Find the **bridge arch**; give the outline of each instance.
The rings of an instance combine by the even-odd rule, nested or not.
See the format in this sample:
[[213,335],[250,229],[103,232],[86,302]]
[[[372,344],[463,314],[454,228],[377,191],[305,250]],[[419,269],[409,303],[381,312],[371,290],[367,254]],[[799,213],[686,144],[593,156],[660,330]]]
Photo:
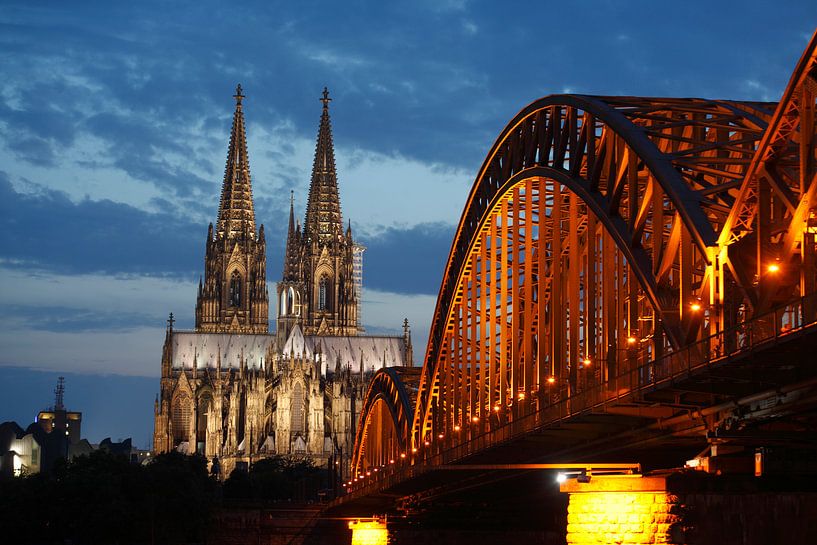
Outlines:
[[412,367],[387,367],[376,372],[371,381],[364,398],[359,424],[357,428],[351,463],[351,476],[363,474],[371,468],[386,465],[393,461],[401,460],[401,454],[405,455],[409,447],[408,440],[413,418],[417,390],[421,369]]
[[[711,397],[718,380],[723,401],[742,389],[717,373],[694,377],[691,372],[739,361],[753,350],[752,336],[761,344],[779,336],[795,339],[792,326],[802,331],[817,319],[817,32],[797,65],[780,104],[689,99],[564,95],[541,98],[521,110],[501,132],[478,173],[456,231],[437,300],[422,371],[418,371],[412,421],[401,447],[413,465],[453,464],[495,447],[509,451],[512,440],[542,430],[555,440],[573,423],[578,436],[585,437],[588,424],[611,420],[588,412],[595,408],[639,419],[661,419],[662,434],[667,420],[664,411],[642,412],[645,404],[657,403],[674,415],[670,420],[687,419],[678,403],[685,395]],[[353,469],[359,473],[385,460],[368,431],[378,419],[402,430],[409,411],[398,396],[379,394],[389,385],[382,383],[368,393],[356,439]],[[687,392],[683,376],[698,385]]]
[[531,412],[557,397],[569,396],[588,382],[599,382],[622,367],[682,346],[721,325],[707,306],[712,285],[707,273],[718,238],[775,104],[741,103],[695,99],[664,99],[559,95],[542,98],[520,111],[498,137],[477,176],[457,230],[437,301],[412,428],[412,447],[420,449],[429,441],[460,442],[452,433],[471,436],[485,431],[493,420],[504,422]]

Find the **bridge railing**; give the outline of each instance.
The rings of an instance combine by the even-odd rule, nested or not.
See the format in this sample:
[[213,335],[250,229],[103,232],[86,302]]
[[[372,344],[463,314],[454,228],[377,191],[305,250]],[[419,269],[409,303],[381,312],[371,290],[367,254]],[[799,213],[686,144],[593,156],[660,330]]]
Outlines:
[[730,358],[764,348],[783,338],[801,334],[804,329],[817,323],[817,292],[791,302],[750,320],[716,333],[697,342],[622,372],[606,382],[586,388],[530,414],[509,422],[469,441],[445,450],[428,460],[433,464],[441,463],[446,464],[478,451],[509,441],[515,437],[558,422],[581,413],[602,408],[606,405],[636,396],[640,393],[661,388],[663,384],[681,379]]
[[719,332],[692,344],[622,372],[608,381],[588,387],[532,413],[508,422],[454,446],[435,451],[434,445],[407,458],[381,468],[361,482],[356,482],[347,489],[364,495],[376,490],[387,488],[430,471],[436,466],[454,463],[468,456],[510,441],[518,437],[583,413],[600,410],[606,406],[623,400],[638,401],[638,394],[661,388],[663,384],[678,380],[734,357],[767,347],[783,339],[802,334],[805,329],[817,324],[817,292],[776,308],[769,312]]

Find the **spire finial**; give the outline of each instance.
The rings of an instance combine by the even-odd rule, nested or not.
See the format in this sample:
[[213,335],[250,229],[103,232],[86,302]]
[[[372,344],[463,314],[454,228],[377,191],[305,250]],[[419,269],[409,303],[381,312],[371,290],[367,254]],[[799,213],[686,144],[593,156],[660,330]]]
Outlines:
[[246,96],[242,94],[242,87],[240,83],[239,83],[236,88],[236,94],[232,96],[235,98],[237,107],[238,106],[240,106],[243,98]]
[[291,208],[295,207],[294,206],[294,190],[291,190]]
[[319,100],[323,103],[323,107],[325,111],[326,109],[327,111],[329,102],[332,100],[329,96],[328,88],[326,87],[325,86],[322,94],[322,98]]

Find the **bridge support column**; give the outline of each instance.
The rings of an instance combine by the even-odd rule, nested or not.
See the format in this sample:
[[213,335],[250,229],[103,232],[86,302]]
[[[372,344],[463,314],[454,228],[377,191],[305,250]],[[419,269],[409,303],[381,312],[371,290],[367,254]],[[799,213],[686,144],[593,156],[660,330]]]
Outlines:
[[574,478],[561,484],[561,491],[569,494],[567,536],[567,544],[646,544],[661,543],[670,544],[683,542],[683,534],[680,530],[681,517],[678,497],[667,493],[666,477],[645,477],[638,475],[618,475],[614,476],[591,476],[588,482],[579,482]]
[[351,545],[387,545],[388,539],[388,533],[387,524],[385,519],[375,519],[373,520],[358,520],[349,522],[348,526],[352,533]]

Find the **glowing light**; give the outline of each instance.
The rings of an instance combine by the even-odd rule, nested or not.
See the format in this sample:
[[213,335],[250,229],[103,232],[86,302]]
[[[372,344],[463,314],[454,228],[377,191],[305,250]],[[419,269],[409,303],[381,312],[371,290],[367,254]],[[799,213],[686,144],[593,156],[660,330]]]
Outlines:
[[590,366],[592,362],[589,356],[588,356],[584,358],[583,363],[585,367]]
[[438,436],[439,439],[443,439],[444,438],[444,434],[440,433]]
[[702,309],[702,305],[699,302],[695,301],[690,304],[690,310],[694,312],[698,312]]
[[524,392],[519,392],[517,396],[520,401],[525,399],[525,397],[526,397]]
[[546,379],[548,384],[553,384],[557,381],[556,380],[554,376],[550,376]]
[[631,345],[634,345],[637,341],[636,337],[635,337],[631,335],[627,337],[627,343]]
[[425,442],[424,440],[424,445],[427,446],[428,446],[430,445],[430,441],[426,440]]
[[394,459],[390,459],[389,463],[392,464],[396,463],[395,462],[395,460]]
[[415,453],[419,450],[415,447],[413,448],[412,449],[412,453]]
[[[405,459],[406,458],[406,454],[405,453],[401,453],[400,456],[401,459]],[[415,449],[414,449],[415,451],[417,450]]]
[[[378,468],[374,468],[373,471],[376,472],[378,471]],[[368,472],[367,474],[369,474]]]
[[479,421],[479,417],[477,416],[473,416],[471,420],[473,421],[471,422],[477,423]]
[[370,476],[371,475],[371,471],[367,471],[366,474],[366,476]]
[[[573,517],[572,523],[568,525],[567,543],[617,543],[626,542],[635,545],[658,543],[668,543],[673,541],[669,529],[679,520],[679,516],[671,512],[672,502],[669,496],[660,491],[632,491],[612,492],[592,490],[593,483],[580,484],[587,492],[571,492],[569,498],[569,510]],[[656,512],[660,512],[661,523],[654,524]],[[561,486],[572,486],[571,481]],[[634,528],[640,530],[635,533]]]
[[770,273],[776,273],[780,271],[780,265],[776,262],[775,262],[768,265],[767,270]]
[[560,483],[560,484],[565,482],[567,478],[566,474],[562,473],[558,473],[556,479],[557,482]]
[[388,542],[388,530],[385,522],[376,521],[357,521],[349,522],[348,528],[352,530],[352,536],[351,545],[386,545]]
[[501,407],[498,405],[494,405],[493,409],[495,412],[499,412]]
[[453,429],[455,430],[453,431],[460,431],[461,427],[459,425],[455,425]]

